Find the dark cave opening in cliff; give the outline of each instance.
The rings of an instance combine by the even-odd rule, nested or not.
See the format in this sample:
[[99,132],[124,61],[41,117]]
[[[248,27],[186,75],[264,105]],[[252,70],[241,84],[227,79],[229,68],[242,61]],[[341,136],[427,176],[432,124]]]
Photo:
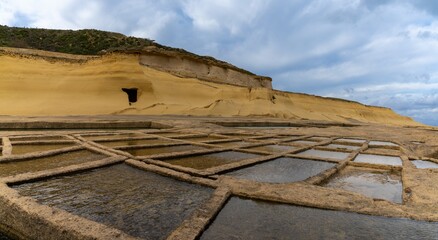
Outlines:
[[138,97],[137,92],[138,94],[138,88],[122,88],[122,91],[126,93],[128,96],[128,100],[130,106],[133,103],[137,102]]

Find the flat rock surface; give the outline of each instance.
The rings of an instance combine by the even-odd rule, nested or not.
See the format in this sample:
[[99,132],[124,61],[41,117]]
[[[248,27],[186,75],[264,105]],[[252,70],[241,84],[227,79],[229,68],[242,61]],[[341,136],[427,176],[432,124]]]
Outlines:
[[[0,192],[0,211],[14,218],[0,219],[0,226],[7,226],[15,235],[28,237],[51,236],[57,232],[71,233],[71,238],[83,239],[102,238],[128,239],[134,237],[160,239],[176,235],[180,239],[223,239],[242,236],[272,237],[272,228],[282,236],[304,236],[304,230],[313,232],[310,238],[329,236],[334,239],[371,237],[387,238],[391,232],[401,238],[428,238],[436,235],[438,216],[438,169],[418,169],[411,160],[420,160],[438,163],[438,137],[433,127],[401,127],[373,124],[356,124],[351,126],[333,122],[302,120],[286,121],[272,118],[153,116],[104,116],[36,117],[31,118],[0,116],[0,122],[19,122],[28,127],[70,122],[70,129],[6,129],[0,132],[3,154],[0,158],[0,182],[10,184]],[[126,151],[141,142],[141,149],[160,149],[158,155],[129,155]],[[397,167],[386,161],[370,162],[356,161],[357,157],[369,155],[384,159],[398,159]],[[385,188],[388,184],[397,188],[397,201],[389,197],[367,193],[370,187],[378,193],[392,193]],[[38,146],[62,144],[65,140],[78,147],[45,151]],[[23,154],[13,154],[14,143],[19,141],[22,146],[38,150]],[[170,142],[194,147],[201,150],[176,151]],[[121,128],[103,129],[107,124],[122,123],[127,127],[131,122],[135,128]],[[361,175],[359,181],[349,179],[357,172],[375,174],[368,176]],[[394,143],[369,147],[369,141]],[[290,211],[295,221],[284,221]],[[313,144],[297,145],[296,141],[305,141]],[[347,182],[356,184],[356,189],[347,187]],[[329,151],[326,146],[340,143]],[[85,122],[94,128],[81,128]],[[297,155],[308,152],[317,154],[304,154],[300,160]],[[373,180],[362,186],[357,185],[367,180]],[[83,225],[99,230],[88,231]]]

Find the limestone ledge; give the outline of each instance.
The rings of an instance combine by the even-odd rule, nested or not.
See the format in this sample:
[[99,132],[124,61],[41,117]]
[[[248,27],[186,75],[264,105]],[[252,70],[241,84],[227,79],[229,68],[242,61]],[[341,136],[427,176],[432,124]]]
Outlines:
[[165,50],[152,46],[144,49],[140,52],[140,64],[159,70],[171,73],[171,74],[183,77],[195,78],[218,83],[222,83],[246,87],[260,87],[272,89],[272,79],[268,77],[259,76],[234,66],[225,62],[219,61],[210,57],[203,57],[188,53],[186,54],[177,51]]

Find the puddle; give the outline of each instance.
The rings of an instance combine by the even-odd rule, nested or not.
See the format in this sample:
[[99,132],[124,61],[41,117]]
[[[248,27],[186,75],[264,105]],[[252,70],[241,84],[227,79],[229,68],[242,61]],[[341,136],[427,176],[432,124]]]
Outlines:
[[33,145],[12,145],[12,154],[14,155],[30,153],[35,152],[40,152],[58,149],[75,146],[74,145],[73,143],[71,144],[53,144]]
[[382,170],[377,170],[364,168],[346,167],[346,168],[329,180],[325,185],[326,187],[339,188],[346,190],[357,192],[372,198],[384,199],[390,201],[397,203],[402,203],[402,187],[401,176],[397,174]]
[[336,149],[341,149],[352,150],[354,150],[352,151],[357,150],[361,148],[360,146],[345,145],[337,144],[330,144],[326,146],[322,146],[324,147]]
[[198,146],[190,145],[180,145],[176,146],[161,147],[145,148],[124,149],[121,150],[127,152],[134,156],[141,156],[159,154],[170,153],[174,153],[190,151],[201,150],[206,150],[206,148]]
[[139,170],[123,164],[74,175],[55,178],[49,180],[15,186],[21,195],[33,197],[42,204],[60,208],[72,213],[116,228],[136,237],[148,239],[163,239],[182,223],[200,204],[208,199],[212,193],[211,189],[171,179],[152,173]]
[[410,161],[418,168],[421,169],[434,168],[438,168],[438,164],[434,162],[421,160],[412,160],[414,161]]
[[438,235],[438,223],[434,223],[410,220],[364,215],[350,212],[334,211],[283,204],[278,204],[266,202],[243,199],[236,197],[232,197],[218,215],[214,221],[202,235],[200,239],[305,239],[435,239]]
[[375,164],[380,164],[396,166],[402,166],[402,162],[400,158],[398,157],[387,156],[379,155],[363,154],[359,154],[354,160],[354,162],[361,162]]
[[291,143],[295,144],[304,145],[312,145],[318,143],[318,142],[313,141],[299,140],[297,141],[292,141]]
[[48,157],[29,159],[31,160],[12,162],[4,163],[0,163],[0,177],[14,175],[29,172],[34,172],[66,166],[88,162],[105,158],[106,156],[98,154],[85,150],[81,150]]
[[272,153],[280,152],[291,151],[296,149],[298,148],[293,146],[279,145],[267,145],[258,147],[250,148],[248,149],[255,150],[270,152],[274,152]]
[[357,139],[343,138],[339,138],[341,139],[336,139],[336,141],[348,142],[357,143],[364,143],[367,141],[362,139]]
[[280,158],[262,163],[249,167],[245,168],[232,172],[225,175],[262,182],[275,183],[283,183],[301,181],[318,174],[323,171],[324,171],[336,165],[335,164],[326,162],[308,160],[292,158]]
[[222,147],[244,147],[252,144],[254,143],[242,141],[236,141],[234,142],[229,142],[217,143],[214,145],[218,145]]
[[176,165],[197,169],[205,169],[238,161],[245,159],[260,157],[260,155],[248,153],[239,152],[235,151],[228,151],[224,152],[214,153],[204,155],[187,157],[168,159],[170,160],[165,160],[165,162]]
[[346,159],[349,155],[349,153],[340,152],[332,151],[328,151],[311,149],[303,152],[296,154],[300,156],[305,156],[314,157],[331,159],[338,160],[342,160]]
[[117,141],[101,142],[97,142],[98,144],[103,145],[108,147],[125,146],[139,145],[154,144],[161,144],[176,143],[173,141],[162,139],[160,139],[156,138],[158,139],[154,139],[134,140]]
[[371,146],[400,146],[396,144],[391,142],[377,141],[370,141],[369,144]]

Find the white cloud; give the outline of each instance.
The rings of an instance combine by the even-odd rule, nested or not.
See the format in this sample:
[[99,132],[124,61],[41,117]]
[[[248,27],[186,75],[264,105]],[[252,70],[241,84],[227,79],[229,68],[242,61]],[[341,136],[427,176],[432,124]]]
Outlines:
[[246,0],[236,1],[232,0],[210,1],[186,0],[182,5],[185,14],[192,19],[194,27],[202,31],[212,32],[227,31],[227,34],[234,35],[241,33],[242,28],[252,23],[259,13],[266,6],[269,1],[255,0]]
[[0,24],[11,24],[14,19],[14,8],[8,4],[9,3],[5,0],[0,0]]
[[29,22],[28,23],[28,27],[55,28],[77,28],[69,22],[64,19],[63,13],[73,4],[72,0],[59,1],[55,0],[26,1],[22,0],[5,0],[1,2],[0,15],[12,15],[15,17],[6,19],[2,24],[15,24],[18,20],[19,16],[25,16]]

